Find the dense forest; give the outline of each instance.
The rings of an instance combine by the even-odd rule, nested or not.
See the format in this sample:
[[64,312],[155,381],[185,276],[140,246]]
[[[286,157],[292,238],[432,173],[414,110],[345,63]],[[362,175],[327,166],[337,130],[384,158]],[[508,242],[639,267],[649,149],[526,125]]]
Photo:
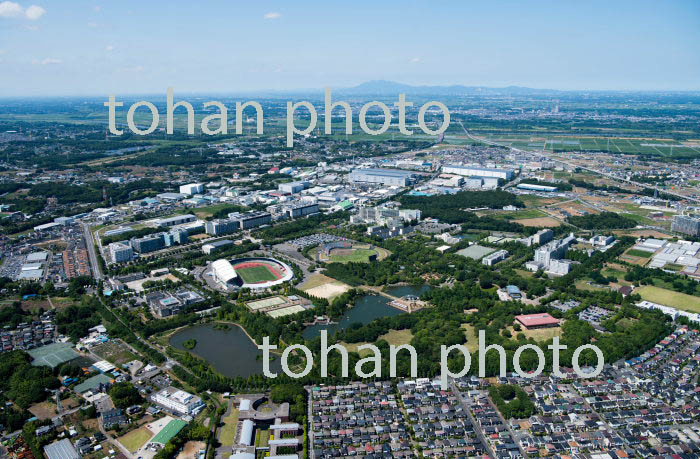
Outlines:
[[457,224],[473,221],[474,215],[464,209],[486,208],[497,209],[510,205],[518,207],[524,207],[523,203],[513,194],[500,190],[491,191],[464,191],[449,195],[427,196],[419,196],[403,195],[399,199],[404,208],[421,210],[423,217],[436,218],[443,222]]
[[567,218],[567,222],[580,228],[588,230],[599,229],[617,229],[632,228],[637,226],[637,221],[613,212],[604,212],[599,214],[592,214],[581,216],[571,216]]

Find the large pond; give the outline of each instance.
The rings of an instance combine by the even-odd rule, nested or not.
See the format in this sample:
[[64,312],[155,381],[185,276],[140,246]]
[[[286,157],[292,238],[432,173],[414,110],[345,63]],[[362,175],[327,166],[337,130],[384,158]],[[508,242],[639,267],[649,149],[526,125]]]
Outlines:
[[[311,339],[320,335],[322,330],[327,330],[330,336],[338,330],[344,330],[354,323],[367,324],[379,318],[393,316],[405,313],[398,309],[388,305],[390,300],[384,296],[372,294],[368,294],[357,299],[355,306],[349,309],[343,317],[334,324],[322,325],[319,324],[307,327],[303,332],[303,336],[307,339]],[[396,286],[386,288],[386,292],[394,296],[400,297],[408,295],[420,296],[431,288],[428,285],[418,286],[407,285],[409,286]]]
[[[231,377],[247,377],[254,374],[262,374],[262,353],[242,329],[234,324],[225,329],[217,328],[212,323],[188,327],[174,334],[170,339],[170,344],[180,350],[188,351],[184,346],[185,341],[192,339],[197,341],[195,348],[189,351],[206,360],[221,374]],[[359,298],[354,306],[335,324],[310,326],[303,333],[305,338],[310,339],[320,335],[321,330],[325,329],[331,334],[338,330],[344,329],[355,323],[367,324],[378,318],[403,314],[404,312],[388,305],[389,299],[380,295],[368,294]],[[392,295],[400,297],[407,295],[419,296],[431,288],[428,286],[397,286],[385,289]],[[277,356],[272,358],[269,366],[274,373],[281,373],[281,359]]]
[[[247,377],[253,374],[262,374],[262,353],[241,328],[235,325],[230,325],[228,329],[219,329],[210,324],[190,326],[178,332],[171,337],[170,344],[179,350],[187,350],[182,343],[188,340],[193,339],[197,341],[196,347],[191,352],[208,361],[217,371],[226,376],[233,377]],[[281,370],[280,357],[276,357],[270,361],[270,369],[278,374]]]

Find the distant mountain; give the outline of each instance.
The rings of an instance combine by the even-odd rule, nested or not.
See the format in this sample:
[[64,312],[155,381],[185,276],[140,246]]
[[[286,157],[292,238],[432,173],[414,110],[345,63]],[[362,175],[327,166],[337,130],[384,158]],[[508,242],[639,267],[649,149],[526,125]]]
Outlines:
[[383,95],[387,96],[402,93],[417,95],[447,95],[451,96],[466,95],[551,95],[564,93],[564,91],[545,89],[538,89],[516,86],[512,86],[500,88],[495,88],[480,86],[465,86],[461,85],[439,86],[415,86],[391,81],[381,80],[373,80],[348,88],[342,88],[334,90],[334,93],[356,95]]

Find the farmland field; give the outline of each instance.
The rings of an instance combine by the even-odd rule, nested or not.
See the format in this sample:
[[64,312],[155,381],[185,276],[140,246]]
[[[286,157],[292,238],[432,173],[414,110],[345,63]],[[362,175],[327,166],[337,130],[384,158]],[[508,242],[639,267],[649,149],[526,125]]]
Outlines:
[[700,302],[697,297],[654,286],[643,286],[634,291],[637,293],[645,300],[664,305],[687,311],[689,312],[700,313]]

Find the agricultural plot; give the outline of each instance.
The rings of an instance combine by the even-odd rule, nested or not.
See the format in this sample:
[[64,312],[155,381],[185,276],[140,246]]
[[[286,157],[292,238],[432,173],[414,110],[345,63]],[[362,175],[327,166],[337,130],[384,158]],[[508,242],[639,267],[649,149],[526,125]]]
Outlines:
[[645,300],[664,305],[687,311],[689,312],[700,313],[700,302],[697,297],[654,286],[643,286],[635,290],[635,293],[637,293]]
[[649,156],[665,157],[688,156],[700,156],[700,144],[689,142],[684,143],[671,139],[632,138],[593,136],[554,136],[544,135],[540,136],[522,135],[479,135],[484,139],[515,148],[532,151],[562,152],[571,151],[575,152],[588,151],[597,151],[609,153],[634,154]]

